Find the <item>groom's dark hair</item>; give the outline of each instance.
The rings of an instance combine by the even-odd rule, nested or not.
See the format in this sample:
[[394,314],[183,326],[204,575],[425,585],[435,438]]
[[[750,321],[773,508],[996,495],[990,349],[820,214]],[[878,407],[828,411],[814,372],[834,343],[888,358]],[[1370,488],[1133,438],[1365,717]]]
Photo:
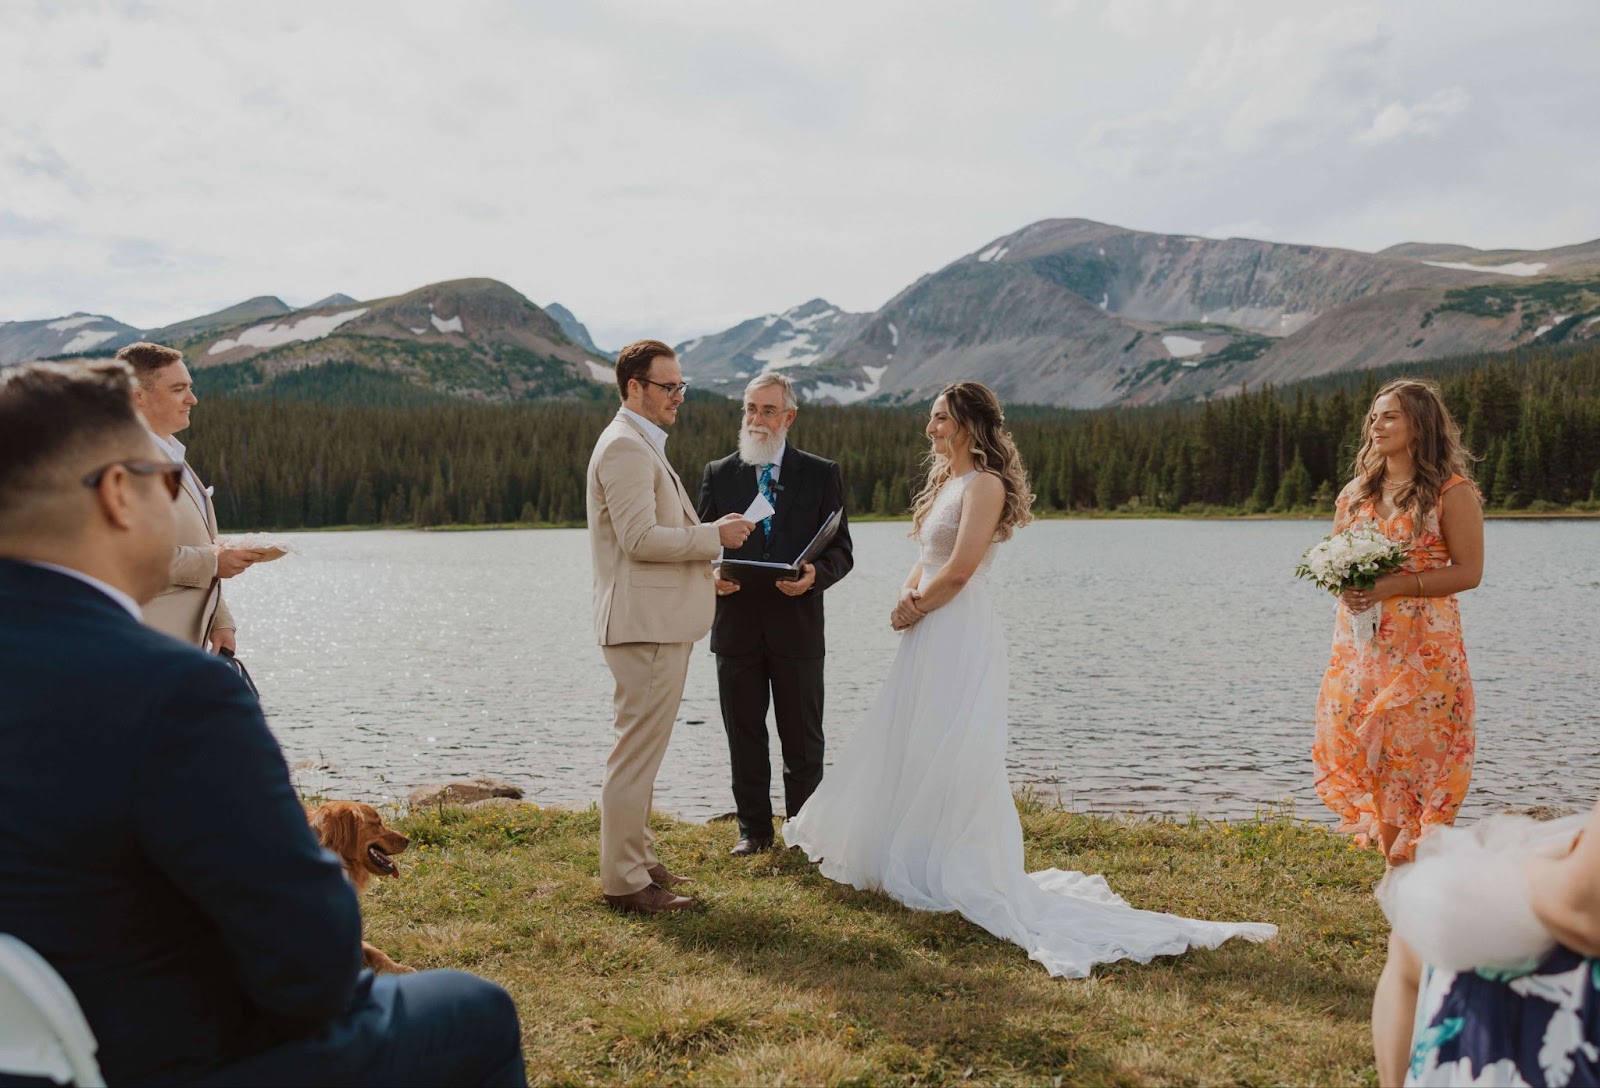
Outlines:
[[629,382],[633,380],[643,381],[647,378],[654,359],[660,356],[675,357],[675,351],[663,341],[648,339],[627,344],[617,355],[616,375],[620,398],[626,400]]

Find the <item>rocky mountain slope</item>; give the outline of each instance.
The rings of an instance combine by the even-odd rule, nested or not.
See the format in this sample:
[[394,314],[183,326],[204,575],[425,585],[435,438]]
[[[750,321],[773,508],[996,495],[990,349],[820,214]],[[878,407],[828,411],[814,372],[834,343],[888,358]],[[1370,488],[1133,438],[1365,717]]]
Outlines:
[[224,329],[243,323],[290,313],[294,310],[276,296],[258,296],[216,312],[148,331],[141,337],[162,344],[186,341],[213,330]]
[[[1084,407],[1204,397],[1267,381],[1284,382],[1334,371],[1600,334],[1600,241],[1545,251],[1478,251],[1466,247],[1407,244],[1376,254],[1303,245],[1153,234],[1082,220],[1052,220],[1026,226],[922,278],[800,365],[797,377],[807,398],[824,402],[925,400],[951,379],[966,377],[988,382],[1004,399]],[[700,343],[739,342],[768,317],[686,345],[686,367]],[[740,368],[772,364],[746,351]]]
[[[678,345],[686,372],[697,387],[736,396],[750,376],[772,368],[788,372],[809,400],[835,403],[920,401],[958,377],[986,381],[1008,401],[1084,407],[1202,398],[1268,382],[1280,384],[1333,372],[1600,336],[1600,240],[1546,250],[1483,250],[1441,243],[1404,243],[1376,253],[1262,241],[1154,234],[1078,219],[1041,221],[988,243],[911,284],[873,314],[848,313],[820,298]],[[262,389],[294,372],[298,389],[316,385],[305,369],[336,361],[401,380],[429,392],[489,399],[605,395],[614,379],[613,362],[565,306],[542,309],[497,280],[475,279],[435,284],[400,296],[362,302],[337,294],[295,311],[271,295],[147,333],[87,312],[38,321],[0,323],[0,365],[36,357],[108,352],[142,336],[182,347],[211,389]]]
[[37,320],[0,322],[0,366],[32,359],[94,351],[114,350],[139,339],[141,335],[139,330],[106,316],[77,312],[63,317]]
[[594,355],[614,360],[617,352],[607,352],[597,347],[585,325],[566,307],[559,303],[553,302],[542,307],[556,322],[567,338]]
[[[602,395],[614,379],[611,362],[573,343],[551,316],[504,283],[488,279],[467,279],[430,285],[399,296],[358,302],[345,296],[332,296],[320,305],[292,311],[277,298],[264,296],[214,314],[151,331],[149,338],[182,349],[202,391],[246,392],[263,390],[288,375],[296,375],[296,388],[307,388],[306,369],[337,363],[338,382],[349,384],[351,367],[399,378],[425,390],[483,400]],[[141,335],[125,326],[128,342]]]
[[614,378],[611,365],[572,342],[550,315],[504,283],[489,279],[466,279],[430,285],[399,296],[309,310],[207,333],[178,343],[204,385],[206,370],[230,368],[249,377],[244,388],[264,386],[289,373],[328,363],[346,363],[401,376],[426,389],[475,399],[502,400],[597,394]]
[[[831,355],[836,347],[858,333],[870,315],[848,313],[819,297],[779,314],[771,314],[745,321],[721,333],[689,341],[675,346],[687,374],[696,385],[738,396],[748,378],[765,370],[785,370],[810,367]],[[811,395],[819,399],[826,396],[842,403],[859,398],[854,388],[820,389],[814,380],[807,382]]]

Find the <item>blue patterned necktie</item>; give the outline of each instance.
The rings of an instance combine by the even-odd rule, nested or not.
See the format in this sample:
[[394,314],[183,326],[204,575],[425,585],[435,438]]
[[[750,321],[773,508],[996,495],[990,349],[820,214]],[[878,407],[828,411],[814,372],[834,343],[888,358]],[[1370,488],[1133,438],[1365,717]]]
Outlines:
[[[758,488],[761,495],[766,499],[768,503],[775,507],[774,494],[772,480],[774,465],[769,463],[762,466],[758,477]],[[761,522],[766,537],[770,540],[772,527],[772,516],[770,515]]]

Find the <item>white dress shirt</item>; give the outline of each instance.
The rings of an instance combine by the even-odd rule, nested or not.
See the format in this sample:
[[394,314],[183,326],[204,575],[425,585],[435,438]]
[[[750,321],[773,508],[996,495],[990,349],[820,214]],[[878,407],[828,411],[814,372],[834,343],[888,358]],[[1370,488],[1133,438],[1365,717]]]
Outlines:
[[184,465],[184,470],[182,478],[184,486],[199,505],[202,511],[206,509],[205,495],[198,479],[191,468],[186,465],[186,447],[173,436],[164,438],[152,431],[151,435],[172,459],[176,463]]
[[[771,481],[775,483],[779,480],[781,473],[781,466],[786,450],[787,445],[786,440],[778,447],[772,465],[770,476]],[[758,479],[759,477],[759,466],[758,468]]]
[[645,432],[661,453],[665,457],[665,447],[668,436],[667,431],[643,416],[623,406],[621,410],[623,414],[635,421]]

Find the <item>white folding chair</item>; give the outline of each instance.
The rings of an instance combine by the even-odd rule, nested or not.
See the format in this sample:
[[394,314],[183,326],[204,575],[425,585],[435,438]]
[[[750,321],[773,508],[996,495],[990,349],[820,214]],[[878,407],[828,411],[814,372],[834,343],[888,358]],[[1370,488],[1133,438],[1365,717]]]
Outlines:
[[16,937],[0,933],[0,1072],[21,1076],[44,1077],[60,1084],[74,1084],[82,1088],[102,1088],[105,1084],[94,1056],[98,1044],[71,990],[44,958]]

